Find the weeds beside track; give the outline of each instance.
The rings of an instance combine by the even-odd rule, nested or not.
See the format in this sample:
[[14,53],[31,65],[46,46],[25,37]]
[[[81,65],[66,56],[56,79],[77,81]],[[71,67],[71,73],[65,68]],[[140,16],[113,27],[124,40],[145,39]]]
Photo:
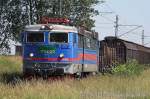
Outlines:
[[143,71],[141,75],[137,76],[127,77],[118,76],[114,75],[109,75],[109,74],[90,77],[80,80],[69,79],[67,78],[63,80],[48,81],[46,80],[39,79],[35,79],[28,81],[22,79],[22,68],[21,70],[22,61],[21,57],[17,56],[0,56],[0,98],[3,99],[150,99],[150,76],[149,78],[150,73],[150,69],[147,69]]

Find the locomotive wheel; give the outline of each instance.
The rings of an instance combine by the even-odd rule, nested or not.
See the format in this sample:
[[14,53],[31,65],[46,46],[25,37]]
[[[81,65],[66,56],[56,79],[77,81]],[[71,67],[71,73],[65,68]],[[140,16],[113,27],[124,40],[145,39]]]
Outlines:
[[75,74],[75,78],[78,79],[78,80],[82,78],[82,74],[83,73],[79,72]]
[[75,78],[78,79],[86,78],[89,74],[90,73],[83,72],[79,72],[75,74]]

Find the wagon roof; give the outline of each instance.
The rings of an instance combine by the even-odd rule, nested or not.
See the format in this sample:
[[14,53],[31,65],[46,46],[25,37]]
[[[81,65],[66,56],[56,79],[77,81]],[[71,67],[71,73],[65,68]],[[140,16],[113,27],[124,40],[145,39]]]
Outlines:
[[129,41],[128,41],[114,37],[106,37],[105,40],[108,39],[116,40],[118,42],[122,42],[125,46],[127,49],[137,50],[142,51],[149,52],[150,54],[150,47],[146,47],[142,45]]
[[150,48],[148,47],[146,47],[142,45],[135,43],[127,41],[122,40],[124,41],[123,42],[125,45],[127,49],[137,50],[142,51],[149,52],[150,54]]

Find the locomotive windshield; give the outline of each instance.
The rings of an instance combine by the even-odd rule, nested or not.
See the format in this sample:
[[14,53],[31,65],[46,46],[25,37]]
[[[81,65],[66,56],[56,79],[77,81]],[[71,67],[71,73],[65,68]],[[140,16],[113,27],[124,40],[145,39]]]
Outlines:
[[68,43],[68,33],[50,33],[50,42],[54,42],[63,43]]
[[44,42],[44,33],[27,33],[27,42]]

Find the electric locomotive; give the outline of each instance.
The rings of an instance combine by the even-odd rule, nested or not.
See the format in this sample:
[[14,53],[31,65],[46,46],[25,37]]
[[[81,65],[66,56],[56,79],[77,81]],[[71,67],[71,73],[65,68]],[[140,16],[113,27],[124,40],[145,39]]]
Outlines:
[[79,75],[79,76],[85,73],[93,73],[98,72],[99,68],[98,67],[98,37],[98,33],[87,31],[85,29],[78,27],[79,28],[72,26],[67,25],[70,21],[64,18],[45,18],[44,20],[44,24],[29,25],[25,27],[24,32],[22,32],[22,36],[23,56],[23,72],[24,76],[39,75],[67,75],[65,74],[74,75]]

